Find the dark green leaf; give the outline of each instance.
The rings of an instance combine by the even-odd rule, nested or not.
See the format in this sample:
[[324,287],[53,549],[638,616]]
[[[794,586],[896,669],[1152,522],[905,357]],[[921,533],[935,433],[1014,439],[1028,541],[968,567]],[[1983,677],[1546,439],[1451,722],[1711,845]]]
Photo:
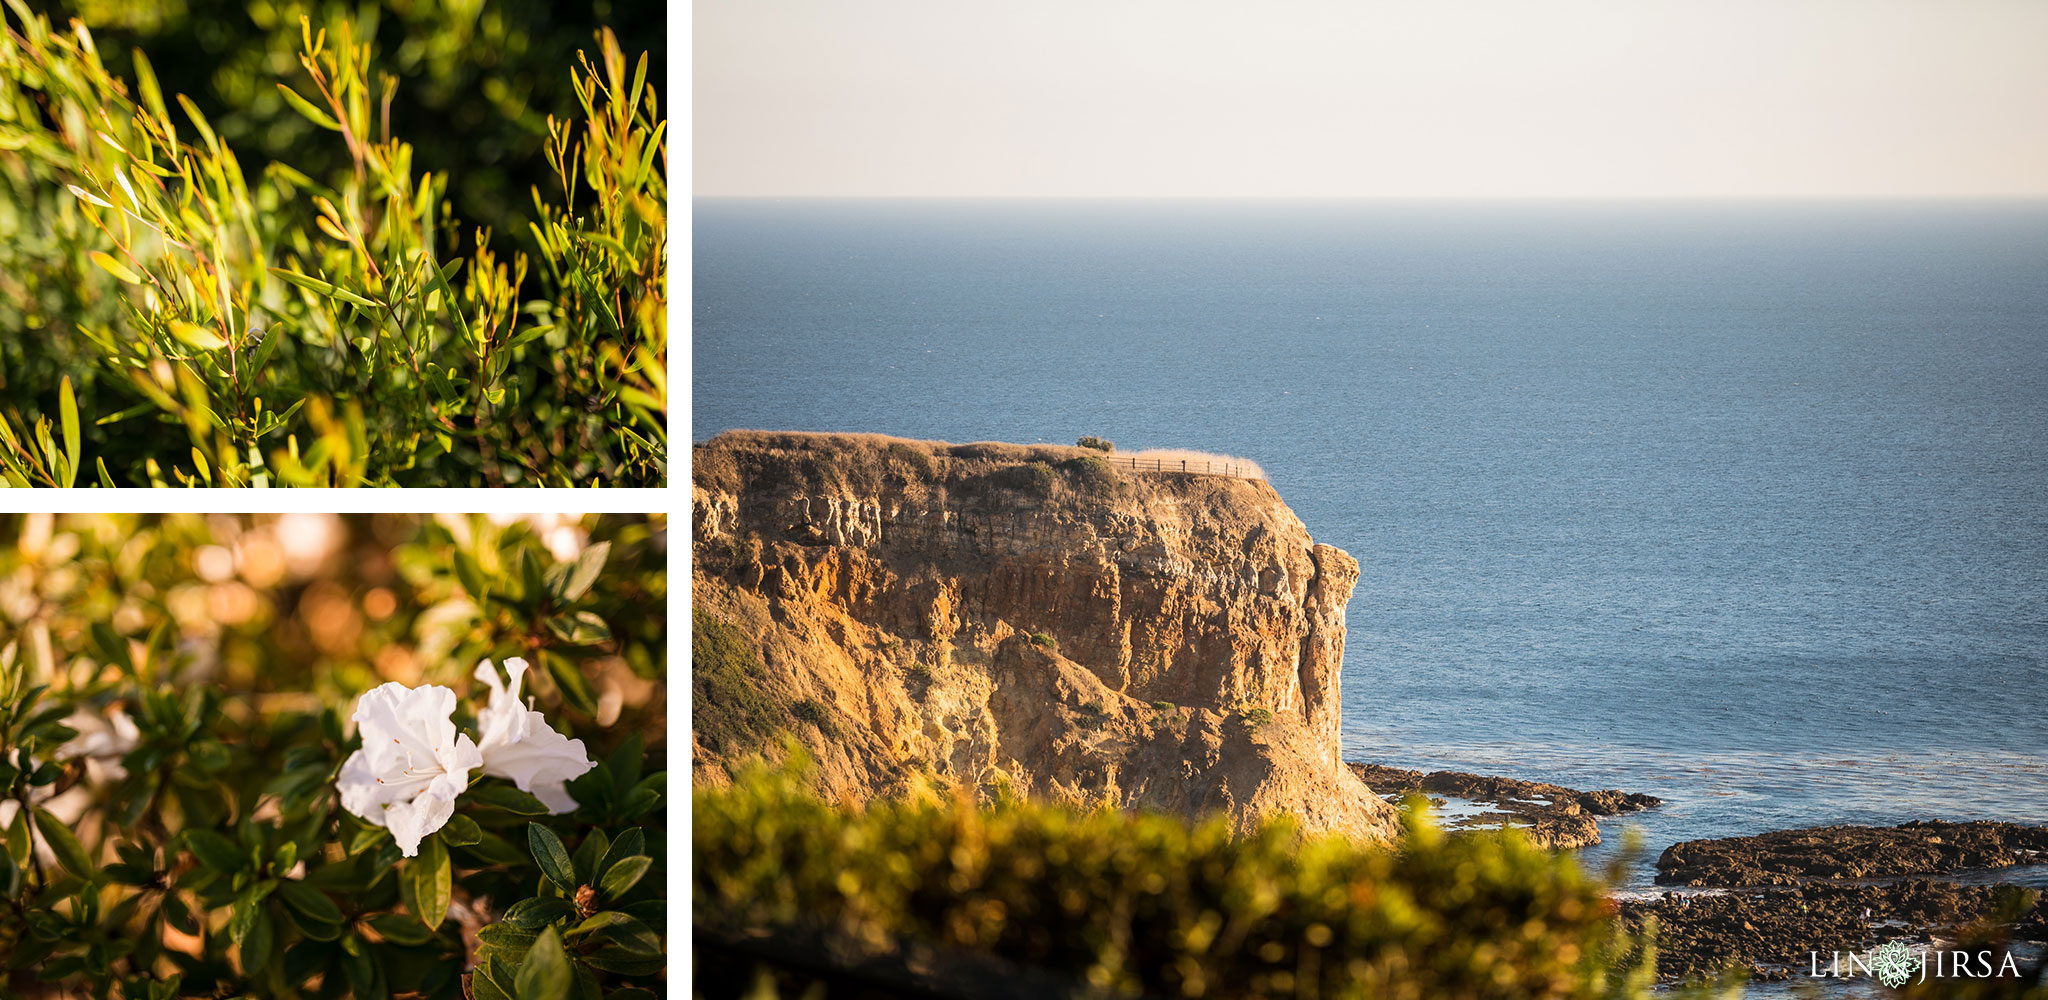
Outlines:
[[662,969],[665,959],[638,955],[617,946],[610,946],[581,957],[582,961],[595,968],[630,975],[643,975],[657,973]]
[[554,832],[540,823],[531,823],[529,827],[529,847],[539,867],[548,878],[565,891],[572,892],[579,886],[575,879],[573,862],[567,850]]
[[481,605],[486,598],[488,591],[488,583],[480,565],[474,556],[465,551],[457,549],[454,554],[454,566],[457,577],[464,589],[475,602]]
[[528,952],[517,973],[515,988],[517,1000],[567,1000],[572,980],[569,961],[560,938],[551,927],[541,933]]
[[344,915],[340,909],[325,893],[300,881],[284,880],[279,884],[278,895],[287,907],[320,923],[339,924],[344,920]]
[[232,874],[243,870],[248,867],[250,860],[247,854],[226,837],[212,830],[198,829],[189,829],[183,833],[187,848],[203,865],[225,874]]
[[465,846],[479,843],[482,838],[482,831],[474,819],[466,815],[458,813],[452,816],[440,832],[440,836],[448,846]]
[[600,890],[607,900],[616,900],[632,889],[646,873],[652,864],[652,858],[642,855],[621,860],[605,875],[600,885]]
[[478,842],[461,849],[465,858],[477,862],[468,867],[480,867],[496,865],[519,866],[528,863],[528,855],[504,838],[488,831],[482,831]]
[[267,966],[275,939],[274,926],[267,907],[258,902],[251,907],[253,915],[247,932],[241,940],[241,960],[245,969],[260,969]]
[[534,897],[518,901],[504,912],[503,921],[516,927],[535,931],[548,924],[574,914],[576,908],[568,900]]
[[592,934],[636,954],[652,956],[661,954],[662,949],[661,940],[653,930],[636,918],[618,911],[606,911],[595,914],[571,930],[570,935]]
[[577,665],[566,658],[547,650],[542,656],[543,663],[567,703],[585,714],[594,715],[597,710],[597,701],[595,693]]
[[520,815],[542,815],[548,813],[548,807],[537,798],[527,793],[506,785],[480,785],[467,792],[469,799],[480,804]]
[[478,932],[479,941],[510,950],[522,951],[538,939],[538,931],[520,928],[501,922],[484,926]]
[[66,869],[89,882],[98,876],[98,868],[92,862],[86,850],[67,825],[46,810],[39,808],[34,811],[35,827]]
[[629,857],[643,854],[645,850],[645,840],[643,831],[636,827],[626,831],[615,841],[609,847],[595,869],[593,877],[593,884],[601,884],[601,880],[619,862]]
[[596,884],[597,877],[596,872],[597,866],[609,845],[607,837],[601,829],[592,829],[580,844],[573,857],[575,879],[579,885]]
[[445,846],[438,836],[431,835],[421,842],[418,856],[407,860],[402,878],[411,885],[409,902],[423,925],[430,930],[437,929],[446,918],[452,899],[452,867]]
[[505,985],[507,978],[499,967],[495,958],[490,958],[479,964],[472,973],[470,981],[470,992],[474,1000],[515,1000],[510,989]]
[[562,576],[551,581],[550,591],[558,604],[570,604],[582,597],[597,580],[607,560],[610,548],[610,542],[598,542],[585,548]]
[[410,946],[423,944],[435,938],[434,932],[426,929],[417,918],[397,913],[384,913],[373,917],[368,921],[371,927],[387,940],[397,945]]
[[558,638],[573,645],[595,645],[611,640],[612,634],[607,624],[593,612],[579,611],[569,615],[558,615],[548,618],[546,624],[550,631]]
[[607,757],[605,762],[613,777],[618,798],[623,801],[641,778],[644,758],[644,742],[640,733],[634,732],[629,735],[612,754]]

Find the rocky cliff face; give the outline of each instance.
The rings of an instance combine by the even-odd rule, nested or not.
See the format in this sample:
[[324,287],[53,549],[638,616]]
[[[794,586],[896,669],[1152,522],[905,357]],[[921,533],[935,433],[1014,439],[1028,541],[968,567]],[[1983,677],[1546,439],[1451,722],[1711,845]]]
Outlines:
[[857,798],[894,792],[914,777],[981,788],[1002,784],[1053,798],[1202,815],[1222,811],[1242,828],[1267,813],[1292,813],[1307,827],[1378,839],[1391,835],[1393,812],[1338,761],[1338,676],[1344,641],[1344,609],[1359,571],[1342,550],[1316,543],[1268,483],[1223,477],[1118,473],[1079,448],[936,444],[864,436],[728,433],[694,450],[695,780],[719,783],[737,758],[772,747],[769,732],[792,730],[817,761],[828,793]]

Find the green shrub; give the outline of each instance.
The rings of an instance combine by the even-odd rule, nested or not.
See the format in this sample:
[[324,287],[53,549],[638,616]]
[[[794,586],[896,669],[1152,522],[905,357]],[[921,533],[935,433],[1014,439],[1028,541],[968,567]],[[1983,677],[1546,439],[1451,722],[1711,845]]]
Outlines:
[[1059,470],[1073,480],[1079,488],[1093,492],[1114,490],[1121,482],[1121,478],[1111,464],[1098,457],[1082,457],[1064,461],[1059,464]]
[[[499,997],[554,972],[609,995],[663,984],[665,907],[664,548],[660,518],[496,521],[480,517],[181,516],[10,516],[0,520],[0,574],[41,597],[0,607],[0,950],[0,995],[11,997]],[[486,712],[531,708],[590,769],[562,786],[522,790],[500,773],[459,777],[451,811],[410,847],[341,799],[370,740],[371,717],[347,726],[351,702],[385,681],[414,696],[447,691],[451,729],[492,748]],[[505,705],[471,674],[479,659],[535,661]]]
[[1057,649],[1057,641],[1054,637],[1046,633],[1040,632],[1034,633],[1030,636],[1030,641],[1036,645],[1048,649]]
[[1115,447],[1113,443],[1105,439],[1092,436],[1081,436],[1077,442],[1077,446],[1107,453],[1114,453]]
[[546,119],[540,155],[555,180],[532,195],[534,223],[525,232],[494,236],[466,228],[448,212],[465,179],[417,167],[412,145],[393,137],[385,107],[393,85],[350,20],[296,24],[299,69],[270,79],[260,91],[288,105],[328,150],[345,150],[340,170],[309,173],[282,159],[246,166],[193,101],[162,89],[145,55],[133,58],[133,83],[110,74],[85,28],[61,32],[16,4],[0,57],[0,323],[33,334],[0,347],[0,377],[13,412],[0,412],[0,479],[11,485],[660,485],[665,479],[666,238],[665,129],[642,59],[631,68],[609,31],[599,38],[600,59],[560,68],[579,100],[576,120]]
[[743,748],[766,745],[774,734],[784,729],[784,715],[760,689],[765,670],[754,642],[742,630],[703,609],[693,609],[691,641],[692,729],[697,738],[713,751],[737,752]]
[[[800,770],[755,767],[741,772],[730,789],[696,789],[693,799],[693,921],[699,933],[696,989],[715,994],[720,975],[748,982],[759,968],[777,972],[785,982],[831,981],[834,964],[922,944],[1022,963],[1026,972],[1121,995],[1259,997],[1592,997],[1643,984],[1615,966],[1617,934],[1601,891],[1568,857],[1549,855],[1513,833],[1444,837],[1416,814],[1400,851],[1361,847],[1337,837],[1304,837],[1282,819],[1237,839],[1221,819],[1192,827],[1175,818],[1101,810],[1087,812],[1006,797],[983,807],[961,798],[877,802],[856,813],[834,809],[808,792]],[[736,960],[712,943],[764,932],[784,955]],[[806,947],[820,933],[843,948]]]
[[1051,465],[1041,461],[1032,462],[1002,467],[993,474],[996,481],[1009,488],[1040,495],[1048,494],[1060,478]]
[[838,736],[838,730],[827,708],[820,702],[808,698],[795,702],[791,709],[791,713],[798,721],[814,725],[826,739]]
[[891,442],[885,451],[893,459],[902,463],[923,479],[935,479],[937,470],[936,461],[932,455],[926,451],[902,442]]
[[1176,711],[1177,707],[1173,702],[1161,700],[1152,702],[1151,707],[1157,711],[1168,712]]

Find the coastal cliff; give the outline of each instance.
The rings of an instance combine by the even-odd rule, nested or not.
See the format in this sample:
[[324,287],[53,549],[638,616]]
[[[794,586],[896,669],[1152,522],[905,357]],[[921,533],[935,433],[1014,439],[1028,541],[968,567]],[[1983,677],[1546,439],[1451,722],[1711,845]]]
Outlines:
[[918,778],[935,785],[1011,789],[1058,800],[1154,809],[1194,817],[1223,812],[1242,830],[1270,813],[1291,814],[1307,829],[1381,840],[1393,835],[1394,811],[1339,762],[1339,675],[1345,634],[1344,609],[1360,570],[1343,550],[1317,543],[1267,482],[1221,476],[1119,472],[1091,451],[1068,447],[916,442],[871,436],[730,432],[694,449],[693,780],[719,785],[746,755],[780,750],[771,734],[791,731],[815,761],[826,792],[855,800],[902,791]]

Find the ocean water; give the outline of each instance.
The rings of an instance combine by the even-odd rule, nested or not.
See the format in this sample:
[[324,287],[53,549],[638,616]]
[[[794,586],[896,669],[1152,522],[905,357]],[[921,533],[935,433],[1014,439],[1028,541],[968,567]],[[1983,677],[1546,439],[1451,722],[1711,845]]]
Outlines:
[[693,437],[733,427],[881,432],[918,438],[1067,442],[1088,433],[1131,447],[1187,447],[1255,458],[1318,540],[1346,548],[1364,568],[1348,613],[1342,728],[1348,758],[1412,767],[1462,769],[1653,793],[1669,804],[1637,818],[1649,857],[1676,840],[1828,823],[1983,818],[2048,823],[2048,203],[1496,203],[697,201],[694,218]]

